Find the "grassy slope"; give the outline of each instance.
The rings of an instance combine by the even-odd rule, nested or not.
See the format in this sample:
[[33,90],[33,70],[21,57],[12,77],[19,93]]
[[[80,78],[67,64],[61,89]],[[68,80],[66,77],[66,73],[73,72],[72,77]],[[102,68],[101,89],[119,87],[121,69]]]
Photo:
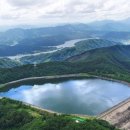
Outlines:
[[[65,115],[59,115],[47,113],[43,111],[37,110],[28,106],[23,105],[21,102],[16,101],[4,98],[2,99],[0,99],[0,107],[3,109],[0,109],[0,130],[41,130],[96,130],[117,130],[116,128],[105,121],[93,119],[84,119],[73,116]],[[80,121],[78,122],[80,123],[76,123],[76,120]]]

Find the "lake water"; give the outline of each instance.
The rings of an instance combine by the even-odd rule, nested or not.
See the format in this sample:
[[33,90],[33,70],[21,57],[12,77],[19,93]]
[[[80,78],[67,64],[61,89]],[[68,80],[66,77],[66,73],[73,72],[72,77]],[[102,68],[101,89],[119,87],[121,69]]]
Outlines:
[[29,103],[38,106],[42,107],[42,108],[58,112],[70,114],[80,114],[95,115],[99,114],[104,111],[122,101],[130,96],[130,88],[126,85],[119,83],[105,80],[97,79],[81,79],[79,80],[71,80],[63,81],[59,83],[46,83],[42,85],[23,85],[16,88],[13,88],[6,92],[2,92],[1,91],[0,96],[4,97],[8,97],[14,99],[15,99]]

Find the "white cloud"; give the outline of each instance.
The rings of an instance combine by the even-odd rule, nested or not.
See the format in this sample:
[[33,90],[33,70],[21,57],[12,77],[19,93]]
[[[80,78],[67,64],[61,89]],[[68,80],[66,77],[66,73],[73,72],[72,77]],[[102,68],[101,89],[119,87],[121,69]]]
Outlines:
[[50,0],[6,0],[7,2],[13,6],[19,7],[23,7],[21,6],[25,7],[28,6],[32,6],[36,5],[43,4],[45,5],[50,3],[52,1]]
[[47,24],[73,22],[87,22],[95,20],[110,19],[118,20],[119,19],[123,19],[129,17],[130,17],[130,1],[128,0],[107,0],[109,1],[103,0],[53,0],[1,0],[0,3],[0,25],[25,24]]

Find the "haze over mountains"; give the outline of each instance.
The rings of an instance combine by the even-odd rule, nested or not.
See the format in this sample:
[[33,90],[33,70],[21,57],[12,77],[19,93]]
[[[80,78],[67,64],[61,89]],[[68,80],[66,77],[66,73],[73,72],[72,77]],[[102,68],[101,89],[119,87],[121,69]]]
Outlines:
[[[129,22],[130,20],[128,17],[128,19],[120,21],[105,20],[103,21],[97,21],[87,24],[68,24],[60,26],[50,27],[45,27],[28,29],[16,28],[5,31],[0,33],[0,55],[1,59],[0,59],[2,67],[13,67],[18,65],[29,64],[35,64],[52,61],[63,61],[73,56],[83,54],[81,53],[95,49],[112,46],[119,45],[129,45],[130,43],[130,26]],[[8,65],[9,63],[10,61],[10,65]],[[119,46],[122,47],[124,46]]]

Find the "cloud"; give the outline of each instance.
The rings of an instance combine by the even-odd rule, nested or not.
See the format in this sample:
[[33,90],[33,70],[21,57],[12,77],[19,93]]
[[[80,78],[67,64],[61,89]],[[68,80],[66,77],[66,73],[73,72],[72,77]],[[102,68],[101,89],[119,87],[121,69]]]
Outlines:
[[13,20],[18,19],[19,16],[12,15],[14,16],[8,15],[3,15],[1,16],[0,17],[1,19],[6,20]]
[[82,22],[86,23],[91,21],[98,20],[111,19],[115,20],[124,19],[130,17],[130,1],[126,0],[108,0],[110,1],[102,0],[75,0],[1,0],[0,3],[0,25],[11,24],[49,24],[47,23],[53,24],[53,23]]
[[43,4],[45,5],[50,3],[51,0],[7,0],[7,2],[13,6],[20,7],[32,6],[35,5],[35,6],[42,3]]

